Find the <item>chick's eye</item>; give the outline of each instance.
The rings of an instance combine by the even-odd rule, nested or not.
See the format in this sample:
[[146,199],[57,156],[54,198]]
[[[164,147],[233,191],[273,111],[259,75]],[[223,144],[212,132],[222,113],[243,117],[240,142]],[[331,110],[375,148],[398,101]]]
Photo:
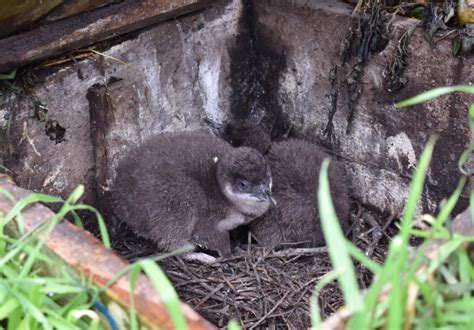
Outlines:
[[244,180],[239,180],[238,185],[241,190],[245,189],[246,187],[247,189],[248,183],[248,182]]

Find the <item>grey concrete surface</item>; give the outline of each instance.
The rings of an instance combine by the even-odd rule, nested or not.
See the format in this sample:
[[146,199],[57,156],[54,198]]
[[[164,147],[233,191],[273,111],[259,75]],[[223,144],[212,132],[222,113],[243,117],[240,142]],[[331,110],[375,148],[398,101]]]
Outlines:
[[[351,8],[344,3],[336,1],[233,0],[220,2],[208,9],[146,28],[104,51],[104,56],[96,56],[52,70],[37,70],[45,79],[31,88],[30,94],[48,108],[46,120],[55,120],[66,129],[65,142],[55,143],[45,133],[45,122],[35,118],[31,99],[10,97],[0,105],[2,117],[12,116],[11,152],[3,151],[6,166],[11,170],[16,181],[22,187],[65,197],[79,183],[87,185],[85,202],[95,204],[114,176],[114,168],[130,148],[152,135],[167,131],[204,129],[202,119],[207,116],[218,121],[231,117],[250,117],[271,128],[273,138],[278,139],[286,135],[302,137],[331,148],[346,163],[355,199],[380,210],[400,216],[406,199],[409,181],[424,145],[432,133],[440,134],[423,201],[425,211],[433,211],[441,200],[452,192],[459,176],[456,161],[468,141],[467,106],[474,101],[469,95],[449,95],[412,108],[396,109],[392,103],[437,86],[474,83],[474,60],[472,56],[452,57],[449,37],[432,46],[425,39],[420,28],[415,31],[409,45],[404,88],[390,94],[384,82],[385,69],[396,48],[400,35],[417,21],[402,18],[395,20],[395,33],[383,50],[369,57],[362,74],[363,90],[360,99],[354,103],[354,117],[350,122],[350,96],[343,92],[338,95],[337,110],[332,121],[333,131],[330,137],[324,134],[331,106],[331,70],[337,64],[344,73],[351,73],[353,63],[341,65],[341,46],[351,22]],[[8,120],[3,119],[0,123],[5,129]]]

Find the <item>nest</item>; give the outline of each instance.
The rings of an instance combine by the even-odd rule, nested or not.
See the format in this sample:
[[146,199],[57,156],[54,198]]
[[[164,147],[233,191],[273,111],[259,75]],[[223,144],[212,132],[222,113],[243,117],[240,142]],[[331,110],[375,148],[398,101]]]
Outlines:
[[[231,318],[236,319],[245,328],[290,326],[294,328],[306,328],[310,326],[309,309],[311,296],[316,282],[330,270],[331,266],[324,248],[320,249],[297,249],[278,251],[252,247],[236,256],[223,260],[212,266],[184,261],[179,258],[168,259],[160,264],[174,284],[182,300],[186,302],[202,315],[219,327],[225,327]],[[336,310],[342,303],[339,293],[335,295],[325,294],[321,296],[321,302],[331,311]],[[327,290],[337,291],[336,287],[332,287]]]
[[[182,301],[187,303],[204,317],[219,327],[226,327],[230,319],[235,319],[245,328],[307,328],[311,326],[310,317],[310,302],[316,283],[331,270],[331,264],[326,248],[299,249],[291,248],[277,250],[257,246],[253,244],[248,244],[231,258],[220,259],[218,263],[210,265],[175,257],[160,261],[160,265],[170,278]],[[353,217],[352,235],[356,244],[366,255],[379,262],[383,262],[387,249],[388,238],[394,235],[395,227],[391,225],[393,217],[386,218],[360,207]],[[344,302],[337,283],[333,282],[322,289],[318,294],[318,300],[323,320],[335,312]],[[143,239],[132,238],[129,231],[121,230],[128,239],[119,240],[120,246],[115,247],[119,252],[130,260],[156,253]],[[356,265],[360,288],[368,287],[372,279],[370,272],[362,266]]]

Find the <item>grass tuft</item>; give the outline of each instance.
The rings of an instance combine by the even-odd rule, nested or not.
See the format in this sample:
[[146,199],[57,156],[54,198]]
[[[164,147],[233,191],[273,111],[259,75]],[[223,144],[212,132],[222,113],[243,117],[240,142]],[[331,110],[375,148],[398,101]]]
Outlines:
[[[439,328],[448,329],[474,329],[474,315],[472,311],[474,304],[474,261],[468,243],[474,243],[474,237],[452,233],[449,226],[452,212],[466,183],[469,173],[464,167],[474,149],[474,105],[470,105],[468,116],[471,135],[469,146],[459,159],[460,180],[455,190],[440,210],[437,216],[424,216],[431,222],[431,228],[422,231],[412,228],[423,190],[425,179],[433,153],[436,137],[431,137],[421,155],[411,184],[398,235],[389,243],[388,255],[382,266],[370,260],[350,242],[345,240],[346,244],[332,244],[333,240],[342,241],[340,227],[333,210],[327,178],[327,161],[322,165],[318,198],[323,228],[334,270],[318,284],[315,293],[332,280],[338,279],[347,306],[352,313],[347,329],[373,329],[377,328],[398,329],[420,328],[425,329]],[[359,297],[359,289],[353,287],[355,275],[353,267],[342,268],[341,264],[347,263],[347,253],[373,273],[374,281],[366,291],[359,306],[355,306],[354,293]],[[421,103],[438,96],[454,92],[474,93],[474,86],[464,86],[440,87],[405,101],[397,103],[397,107],[409,106]],[[322,328],[315,300],[313,298],[312,311],[313,326],[318,329]],[[423,238],[423,243],[417,248],[411,247],[409,243],[412,236]],[[470,193],[471,215],[474,222],[474,193]],[[437,253],[435,257],[427,258],[428,247],[432,251],[435,246]],[[388,293],[384,299],[380,298],[382,291]]]
[[335,272],[339,274],[338,278],[339,284],[343,292],[344,298],[347,306],[355,315],[363,309],[363,302],[361,294],[358,287],[356,274],[348,251],[344,234],[340,226],[332,224],[338,223],[337,216],[331,199],[329,186],[328,175],[329,159],[323,161],[319,180],[318,203],[321,217],[322,227],[329,253],[330,258]]
[[[171,284],[159,267],[154,262],[190,249],[184,248],[178,251],[152,258],[141,260],[127,267],[103,288],[96,287],[89,281],[72,275],[67,266],[43,253],[43,247],[48,236],[59,222],[68,214],[73,214],[76,221],[80,221],[75,211],[87,210],[96,214],[99,224],[101,236],[105,246],[110,248],[110,242],[104,220],[97,210],[87,205],[77,204],[84,191],[84,186],[78,186],[65,201],[59,198],[37,193],[32,194],[16,202],[9,214],[0,214],[0,329],[118,329],[114,318],[118,318],[125,327],[133,329],[140,329],[135,308],[134,299],[131,299],[130,320],[119,319],[121,316],[110,312],[100,301],[100,294],[122,276],[130,272],[131,291],[134,291],[139,274],[142,270],[149,276],[158,292],[162,297],[172,320],[178,329],[186,329],[186,322],[181,311],[179,299]],[[63,203],[58,213],[26,234],[21,221],[21,212],[33,203]],[[7,231],[13,219],[17,220],[20,238],[16,239]],[[55,271],[55,278],[43,273],[44,266]],[[13,196],[4,190],[0,190],[2,194],[14,202]]]

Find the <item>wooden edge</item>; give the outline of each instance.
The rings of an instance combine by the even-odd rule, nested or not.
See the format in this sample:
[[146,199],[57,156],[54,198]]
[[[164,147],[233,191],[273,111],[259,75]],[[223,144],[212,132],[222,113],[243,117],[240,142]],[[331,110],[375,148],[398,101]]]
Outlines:
[[[118,273],[129,265],[126,261],[111,250],[106,249],[98,239],[94,237],[88,232],[77,227],[67,221],[62,221],[55,228],[51,234],[46,240],[44,248],[69,266],[77,273],[90,280],[98,287],[104,286]],[[151,329],[173,329],[174,327],[161,298],[157,294],[151,281],[144,275],[140,275],[135,291],[135,306],[137,314],[141,323]],[[50,209],[36,202],[22,211],[25,230],[30,231],[55,215]],[[105,295],[122,306],[128,309],[130,305],[130,284],[128,278],[124,276],[108,289],[106,290]],[[181,308],[190,329],[216,329],[213,325],[203,318],[187,305],[182,303]],[[13,185],[11,180],[4,176],[0,178],[0,189],[7,190],[17,201],[33,193]],[[0,193],[0,212],[6,214],[10,212],[15,204],[4,195]]]
[[0,48],[2,52],[0,59],[0,73],[35,61],[41,60],[79,48],[122,34],[171,18],[204,8],[217,0],[177,0],[173,1],[163,0],[144,0],[142,1],[129,1],[101,8],[42,26],[37,29],[0,40]]
[[[452,232],[455,233],[466,236],[474,236],[474,223],[471,217],[471,209],[469,208],[463,212],[456,216],[452,223]],[[346,328],[347,323],[351,316],[351,312],[347,307],[343,307],[333,314],[324,321],[322,325],[322,330],[342,330]],[[443,240],[433,240],[427,247],[425,254],[429,259],[433,259],[437,256],[441,249],[448,241]],[[388,300],[390,288],[387,286],[382,289],[379,299],[381,301]],[[417,271],[422,271],[426,269],[422,267]]]

